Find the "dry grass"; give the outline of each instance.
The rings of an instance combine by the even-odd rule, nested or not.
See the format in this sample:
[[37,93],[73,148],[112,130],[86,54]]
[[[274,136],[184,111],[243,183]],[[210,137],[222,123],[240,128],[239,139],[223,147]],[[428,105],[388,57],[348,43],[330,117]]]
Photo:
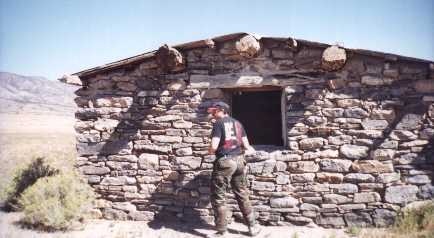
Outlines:
[[406,210],[400,214],[395,225],[392,227],[384,229],[363,229],[360,234],[359,238],[434,238],[434,201],[427,203],[423,205],[410,210]]
[[397,233],[390,230],[392,229],[380,229],[376,228],[378,229],[366,229],[362,230],[362,231],[358,237],[361,238],[434,238],[434,233],[427,231],[422,231],[409,234],[403,233]]
[[0,162],[1,166],[0,173],[0,200],[4,200],[5,196],[4,190],[10,182],[15,171],[26,166],[33,159],[39,157],[43,157],[60,168],[72,168],[76,152],[75,151],[75,138],[72,133],[54,134],[47,134],[41,133],[37,134],[15,133],[0,133]]
[[[41,172],[34,165],[36,158],[44,158],[44,164],[63,172],[56,177],[61,179],[42,180],[25,189],[19,200],[24,210],[24,219],[28,224],[44,226],[57,229],[66,227],[70,221],[74,221],[81,217],[81,200],[86,200],[76,195],[85,187],[77,182],[78,176],[72,172],[76,155],[75,144],[75,134],[73,128],[74,118],[65,116],[37,115],[10,115],[0,114],[0,165],[0,201],[4,201],[7,196],[7,191],[14,187],[13,178],[21,179],[22,171]],[[29,176],[24,176],[24,180],[35,177],[32,172]],[[26,168],[33,162],[30,168]],[[41,203],[35,201],[46,201]]]

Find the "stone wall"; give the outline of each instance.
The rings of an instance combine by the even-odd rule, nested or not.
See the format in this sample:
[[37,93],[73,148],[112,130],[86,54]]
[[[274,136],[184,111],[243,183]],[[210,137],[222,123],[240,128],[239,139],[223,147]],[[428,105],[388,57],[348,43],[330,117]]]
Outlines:
[[[272,86],[280,88],[286,99],[285,108],[287,144],[284,148],[272,147],[260,149],[256,155],[248,157],[248,178],[252,202],[258,214],[257,219],[264,224],[307,224],[313,222],[325,227],[360,226],[383,226],[392,223],[398,209],[409,202],[433,198],[434,192],[432,177],[434,162],[434,68],[432,64],[385,54],[367,54],[347,50],[347,58],[331,71],[324,67],[323,53],[326,46],[290,39],[264,38],[242,50],[237,39],[217,42],[205,46],[181,50],[174,56],[181,60],[173,68],[161,66],[162,62],[154,57],[139,63],[82,77],[83,87],[77,91],[76,103],[80,108],[76,114],[77,148],[79,155],[77,165],[99,196],[96,213],[108,219],[152,220],[156,217],[175,218],[191,221],[212,222],[212,211],[209,201],[209,182],[214,156],[207,154],[211,127],[206,114],[206,107],[216,100],[230,101],[230,92],[224,89],[235,88]],[[228,192],[227,201],[236,219],[241,217],[234,197]]]

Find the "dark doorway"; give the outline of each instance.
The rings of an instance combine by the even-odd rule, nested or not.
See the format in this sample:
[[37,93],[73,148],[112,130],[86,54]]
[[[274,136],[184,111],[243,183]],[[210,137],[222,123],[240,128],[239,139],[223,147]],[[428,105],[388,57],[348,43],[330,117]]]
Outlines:
[[249,140],[252,145],[274,145],[283,146],[282,131],[281,97],[281,91],[237,91],[232,93],[232,111],[233,117],[240,121],[244,126]]

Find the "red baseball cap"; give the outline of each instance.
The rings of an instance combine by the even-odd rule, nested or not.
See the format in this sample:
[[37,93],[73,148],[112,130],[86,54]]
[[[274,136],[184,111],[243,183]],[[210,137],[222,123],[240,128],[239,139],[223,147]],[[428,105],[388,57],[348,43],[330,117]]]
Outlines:
[[208,113],[210,113],[215,110],[225,110],[223,111],[228,112],[230,108],[229,105],[223,102],[219,101],[220,102],[216,102],[211,105],[207,110]]

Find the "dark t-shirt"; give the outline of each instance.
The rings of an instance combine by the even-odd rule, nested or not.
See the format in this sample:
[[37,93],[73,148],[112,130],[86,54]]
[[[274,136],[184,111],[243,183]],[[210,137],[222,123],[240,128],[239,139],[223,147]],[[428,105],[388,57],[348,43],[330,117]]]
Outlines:
[[219,119],[214,123],[211,135],[212,138],[216,137],[220,138],[220,142],[216,151],[216,155],[218,158],[227,155],[238,155],[242,153],[241,147],[242,143],[242,139],[241,138],[246,136],[244,128],[240,122],[235,119],[228,116],[223,118]]

